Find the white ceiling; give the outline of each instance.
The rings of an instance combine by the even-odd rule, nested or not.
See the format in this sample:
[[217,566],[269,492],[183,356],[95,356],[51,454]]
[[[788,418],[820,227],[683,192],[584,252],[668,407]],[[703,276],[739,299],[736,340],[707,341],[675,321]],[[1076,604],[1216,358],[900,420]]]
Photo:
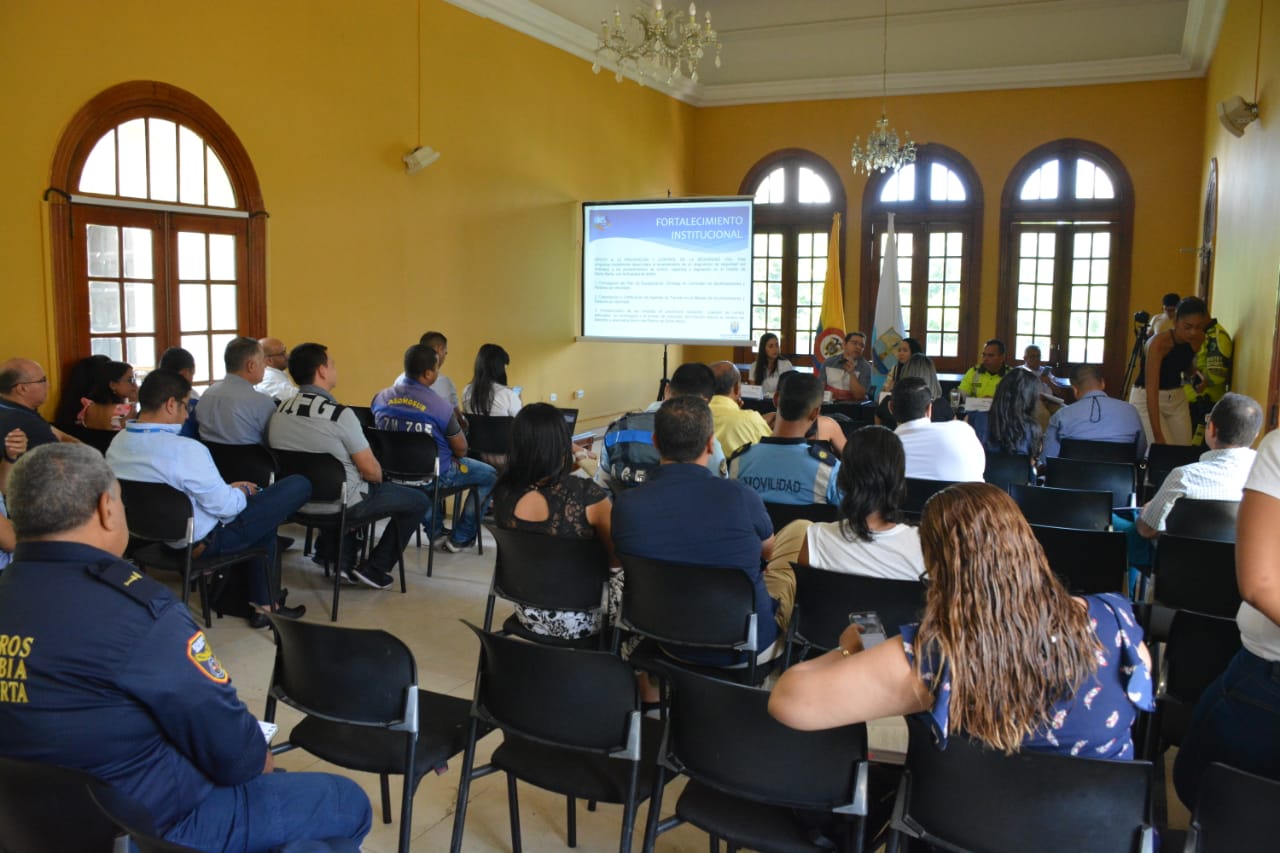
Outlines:
[[[1227,0],[890,0],[888,28],[888,93],[901,94],[1123,82],[1201,76],[1208,68]],[[722,44],[722,68],[704,59],[696,85],[681,79],[671,86],[647,84],[699,106],[795,100],[876,96],[881,92],[882,0],[699,0],[699,17],[709,10]],[[601,22],[618,6],[624,14],[652,0],[448,0],[455,5],[518,30],[592,62]],[[682,0],[667,0],[668,11],[683,10]]]

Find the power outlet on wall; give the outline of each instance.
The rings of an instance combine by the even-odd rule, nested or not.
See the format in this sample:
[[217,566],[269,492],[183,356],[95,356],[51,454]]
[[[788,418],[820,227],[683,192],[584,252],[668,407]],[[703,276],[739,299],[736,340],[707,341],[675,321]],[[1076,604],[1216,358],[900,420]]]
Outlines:
[[559,396],[553,392],[549,394],[549,402],[557,402]]
[[585,389],[578,389],[574,391],[573,396],[576,399],[582,399],[585,395]]

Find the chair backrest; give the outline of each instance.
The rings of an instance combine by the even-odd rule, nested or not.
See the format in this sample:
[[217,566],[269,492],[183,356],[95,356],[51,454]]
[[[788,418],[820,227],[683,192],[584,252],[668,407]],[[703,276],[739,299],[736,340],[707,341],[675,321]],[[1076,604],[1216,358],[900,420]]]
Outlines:
[[565,422],[567,430],[571,436],[575,432],[579,415],[579,409],[575,408],[557,408]]
[[1207,539],[1235,543],[1239,501],[1184,498],[1175,501],[1165,520],[1165,532],[1187,538]]
[[510,443],[511,429],[515,418],[508,416],[494,416],[467,414],[468,423],[467,438],[470,450],[478,453],[505,454],[510,453]]
[[999,453],[988,450],[986,454],[986,463],[983,477],[984,481],[1007,491],[1011,484],[1026,484],[1034,482],[1034,473],[1029,454],[1015,454]]
[[932,480],[907,477],[905,481],[907,494],[902,507],[903,511],[917,516],[923,511],[924,505],[934,494],[956,483],[954,481]]
[[488,525],[497,543],[493,589],[495,596],[526,606],[553,610],[584,611],[601,608],[610,573],[608,552],[597,538],[564,538]]
[[1111,492],[1114,507],[1132,506],[1135,487],[1135,465],[1131,463],[1121,463],[1051,457],[1047,459],[1045,485],[1050,487]]
[[403,642],[386,631],[345,628],[322,623],[291,620],[269,616],[277,644],[268,702],[280,701],[310,716],[354,724],[417,732],[417,675],[413,654]]
[[1205,447],[1162,444],[1153,444],[1147,449],[1146,484],[1149,490],[1153,492],[1159,488],[1168,474],[1173,468],[1199,461],[1200,456],[1205,452]]
[[1071,593],[1078,595],[1127,591],[1128,547],[1125,532],[1074,529],[1032,524],[1032,529],[1044,552],[1051,569],[1062,581]]
[[371,407],[365,406],[348,406],[356,416],[362,427],[366,430],[370,430],[376,428],[376,421],[371,411]]
[[371,444],[382,467],[385,478],[396,482],[418,484],[431,482],[434,478],[438,454],[438,447],[434,437],[428,433],[380,430],[370,430],[374,440]]
[[899,635],[901,625],[917,622],[924,605],[925,591],[922,582],[870,577],[821,569],[802,564],[792,563],[796,578],[795,601],[791,621],[798,636],[812,646],[825,650],[835,649],[841,632],[848,627],[850,612],[876,611],[889,637]]
[[247,481],[262,487],[270,486],[278,473],[278,462],[270,449],[260,444],[230,445],[202,440],[224,480],[228,482]]
[[141,853],[198,853],[196,849],[161,839],[150,815],[142,805],[117,790],[99,787],[89,790],[90,798],[104,816],[127,835]]
[[99,811],[90,796],[90,790],[107,787],[90,774],[74,769],[12,758],[0,758],[0,849],[10,853],[46,853],[53,850],[62,853],[111,853],[118,833],[115,824]]
[[297,474],[304,476],[311,482],[312,488],[311,500],[317,502],[335,502],[342,499],[346,478],[345,468],[340,461],[328,453],[276,449],[274,452],[279,462],[281,476]]
[[929,843],[946,843],[946,849],[1008,852],[1034,849],[1042,853],[1130,853],[1153,848],[1148,802],[1153,770],[1149,762],[1105,760],[1025,751],[1011,755],[986,748],[954,732],[943,750],[935,746],[929,726],[916,715],[908,716],[909,744],[904,774],[894,812],[894,827]]
[[1234,619],[1209,615],[1188,610],[1179,610],[1174,613],[1162,656],[1161,693],[1192,706],[1206,688],[1227,669],[1228,664],[1241,647],[1239,627]]
[[59,424],[57,428],[87,445],[105,454],[114,438],[117,434],[117,430],[97,429],[92,429],[79,424],[73,423],[69,424]]
[[634,670],[618,656],[602,651],[564,648],[529,642],[484,631],[464,622],[478,635],[481,647],[479,670],[476,683],[473,713],[480,719],[523,738],[569,748],[610,754],[638,761],[641,711]]
[[181,540],[190,536],[193,511],[190,500],[183,492],[167,484],[120,480],[121,498],[124,505],[130,534],[137,539],[165,542]]
[[821,731],[801,731],[788,728],[772,718],[768,712],[769,691],[720,680],[685,670],[673,670],[670,675],[670,710],[661,761],[669,768],[716,789],[759,802],[804,809],[866,814],[867,736],[865,723]]
[[1113,497],[1110,492],[1044,487],[1014,484],[1010,486],[1009,492],[1030,524],[1104,531],[1110,528]]
[[839,510],[837,505],[828,503],[788,504],[765,502],[765,507],[776,533],[788,524],[795,520],[804,519],[815,522],[827,522],[836,521],[839,516]]
[[1137,460],[1137,439],[1127,442],[1115,442],[1068,438],[1062,438],[1060,444],[1058,458],[1122,463],[1133,465]]
[[1154,601],[1174,609],[1189,610],[1234,619],[1241,601],[1235,573],[1235,543],[1188,538],[1162,533],[1157,540],[1154,562]]
[[753,581],[739,569],[678,564],[619,554],[626,576],[618,622],[622,627],[662,642],[682,645],[757,651],[755,593]]
[[1280,835],[1280,810],[1275,807],[1280,801],[1280,781],[1271,780],[1214,762],[1206,770],[1201,781],[1185,847],[1186,853],[1234,853],[1272,849]]

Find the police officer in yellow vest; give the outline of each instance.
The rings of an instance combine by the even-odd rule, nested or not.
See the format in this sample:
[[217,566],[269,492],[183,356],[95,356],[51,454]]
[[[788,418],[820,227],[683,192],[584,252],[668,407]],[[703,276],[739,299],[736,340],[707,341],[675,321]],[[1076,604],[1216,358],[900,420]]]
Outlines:
[[1204,341],[1196,355],[1193,372],[1187,377],[1188,381],[1183,387],[1190,405],[1190,411],[1194,432],[1192,443],[1196,445],[1204,444],[1205,423],[1206,417],[1216,403],[1223,397],[1230,387],[1233,351],[1233,343],[1228,333],[1222,328],[1217,319],[1213,317],[1206,328]]

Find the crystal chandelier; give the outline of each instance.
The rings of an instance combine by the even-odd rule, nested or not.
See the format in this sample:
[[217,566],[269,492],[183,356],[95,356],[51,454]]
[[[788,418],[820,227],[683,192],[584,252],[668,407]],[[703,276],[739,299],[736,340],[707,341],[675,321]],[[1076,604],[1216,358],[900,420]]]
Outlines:
[[704,25],[698,24],[695,3],[690,3],[687,18],[678,14],[668,17],[660,0],[655,0],[653,11],[641,7],[631,14],[630,19],[638,28],[638,38],[629,37],[620,12],[615,8],[612,24],[607,20],[602,21],[599,47],[596,51],[597,60],[592,67],[593,72],[599,73],[601,67],[599,61],[602,53],[618,67],[614,77],[621,83],[624,68],[630,68],[639,75],[647,75],[656,80],[664,77],[669,86],[678,76],[687,76],[692,83],[698,80],[698,67],[706,52],[715,47],[715,67],[720,67],[720,45],[717,34],[711,25],[711,15],[707,11]]
[[861,146],[860,137],[856,137],[851,152],[851,162],[856,172],[862,172],[869,175],[873,172],[897,171],[901,166],[914,162],[916,157],[916,145],[911,139],[909,133],[905,132],[906,142],[901,145],[898,135],[889,125],[887,117],[887,40],[888,0],[885,0],[883,22],[882,85],[882,115],[869,135],[865,148]]

